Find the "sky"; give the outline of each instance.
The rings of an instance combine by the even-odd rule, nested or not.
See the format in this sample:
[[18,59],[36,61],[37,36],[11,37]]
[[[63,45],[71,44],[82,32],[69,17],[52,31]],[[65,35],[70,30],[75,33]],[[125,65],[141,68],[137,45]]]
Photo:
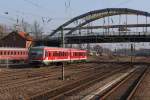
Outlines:
[[[3,23],[9,25],[16,23],[17,18],[21,23],[22,20],[28,22],[28,23],[32,23],[36,20],[37,21],[43,26],[45,27],[45,31],[50,32],[57,27],[65,22],[71,18],[75,17],[84,13],[94,10],[108,8],[120,8],[118,7],[125,8],[130,8],[138,10],[142,10],[145,11],[150,12],[150,5],[149,7],[150,1],[146,0],[1,0],[0,7],[0,23]],[[8,14],[5,13],[8,12]],[[44,19],[44,23],[43,21]]]
[[95,10],[107,8],[128,8],[150,12],[150,5],[149,7],[150,1],[148,0],[1,0],[0,7],[0,24],[5,24],[9,26],[10,26],[17,23],[17,18],[20,23],[22,20],[31,24],[36,20],[37,21],[44,27],[44,31],[48,33],[55,29],[62,24],[72,18],[90,11]]

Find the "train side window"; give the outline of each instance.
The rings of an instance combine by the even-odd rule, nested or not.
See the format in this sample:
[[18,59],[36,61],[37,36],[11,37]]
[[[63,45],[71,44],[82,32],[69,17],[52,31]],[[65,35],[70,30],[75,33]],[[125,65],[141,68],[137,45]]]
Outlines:
[[56,52],[53,52],[53,56],[56,56]]
[[6,51],[4,51],[4,55],[6,55]]
[[8,51],[7,54],[10,55],[10,51]]
[[4,52],[0,51],[0,55],[3,55],[3,53]]
[[67,56],[67,54],[68,53],[64,52],[64,56]]
[[61,52],[58,52],[58,56],[61,56]]

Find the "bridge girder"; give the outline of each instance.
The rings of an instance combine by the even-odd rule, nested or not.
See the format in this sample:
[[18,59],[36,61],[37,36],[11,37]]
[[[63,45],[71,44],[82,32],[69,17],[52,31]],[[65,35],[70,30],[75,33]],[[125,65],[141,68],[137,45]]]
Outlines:
[[130,15],[139,15],[143,16],[150,17],[150,13],[143,11],[136,10],[125,8],[108,8],[104,9],[92,11],[89,12],[78,16],[68,21],[62,25],[61,25],[48,36],[52,36],[64,28],[65,28],[71,24],[81,20],[83,21],[68,32],[65,34],[68,35],[75,31],[81,27],[89,23],[105,17],[119,15],[125,14]]
[[[130,24],[126,25],[114,25],[100,26],[92,26],[82,27],[76,28],[80,30],[81,29],[100,29],[100,28],[104,29],[111,28],[115,28],[128,27],[150,27],[150,24]],[[63,30],[67,30],[65,31],[70,30],[71,30],[75,27],[70,27],[66,28],[63,28]]]

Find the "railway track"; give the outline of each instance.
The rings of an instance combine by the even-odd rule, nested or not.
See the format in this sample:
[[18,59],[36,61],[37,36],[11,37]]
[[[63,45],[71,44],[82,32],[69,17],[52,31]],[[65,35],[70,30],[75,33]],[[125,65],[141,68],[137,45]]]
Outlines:
[[115,84],[112,85],[103,92],[98,93],[91,98],[85,99],[88,100],[92,100],[90,99],[95,100],[95,99],[108,100],[130,100],[130,99],[133,95],[135,91],[138,87],[138,86],[145,75],[146,72],[148,68],[146,67],[143,67],[139,68],[132,73],[128,74],[128,76],[124,78],[124,79],[120,81]]
[[54,99],[63,99],[61,98],[65,95],[64,94],[68,95],[68,94],[70,95],[76,91],[82,90],[84,88],[95,83],[99,81],[101,81],[106,78],[114,74],[123,70],[128,69],[125,67],[121,68],[119,68],[114,71],[110,72],[112,70],[111,68],[108,70],[103,72],[99,72],[94,74],[87,77],[74,82],[68,84],[64,86],[61,86],[52,90],[48,90],[43,92],[38,93],[34,95],[33,95],[29,98],[27,99],[36,100],[45,100],[49,99],[49,98],[53,100]]
[[[38,82],[42,81],[40,82],[49,81],[54,77],[58,76],[58,77],[62,74],[60,73],[52,74],[49,72],[48,72],[44,74],[46,76],[41,76],[29,78],[26,79],[14,80],[10,82],[6,81],[6,83],[4,80],[3,84],[0,85],[2,87],[7,87],[5,88],[0,88],[0,90],[6,90],[12,88],[20,87],[26,84],[31,84],[33,82],[40,81]],[[91,70],[95,70],[95,67],[94,69],[92,68],[85,69],[84,67],[84,69],[80,69],[80,71],[72,73],[68,73],[67,72],[66,77],[75,75],[79,73],[84,72],[82,73],[93,71]],[[99,68],[99,70],[101,69],[103,68]],[[97,67],[96,69],[98,69]],[[82,71],[83,70],[85,71]]]
[[[47,86],[48,88],[47,84],[49,84],[50,78],[51,77],[46,76],[48,77],[41,77],[41,79],[36,78],[32,80],[23,80],[25,81],[21,80],[20,82],[14,81],[16,82],[12,83],[8,81],[8,84],[6,84],[2,86],[1,85],[0,93],[3,94],[7,93],[8,92],[13,94],[13,93],[17,91],[17,92],[20,91],[21,93],[21,90],[23,94],[24,90],[21,89],[24,88],[28,88],[29,90],[29,87],[31,91],[32,89],[33,88],[34,93],[33,91],[33,93],[29,92],[32,94],[34,94],[35,91],[35,89],[32,87],[36,87],[35,86],[34,84],[38,85],[39,86],[38,89],[42,83],[43,85],[44,86],[40,88],[42,89],[42,88]],[[90,70],[90,66],[88,67],[89,69],[88,70],[86,69],[85,71],[86,66],[84,69],[83,66],[80,67],[82,67],[80,71],[78,68],[78,73],[71,73],[73,74],[77,74],[81,72],[85,72],[82,74],[88,75],[89,74],[89,70],[92,74],[94,72],[92,70],[96,70],[95,69],[95,67],[91,67],[91,68]],[[102,67],[102,69],[100,68],[96,68],[96,69],[100,71],[100,70],[105,69],[105,67]],[[45,86],[44,84],[45,82]],[[85,74],[86,73],[88,74]]]
[[[50,87],[49,82],[52,82],[48,79],[50,79],[50,77],[44,77],[44,78],[32,80],[28,80],[27,82],[27,79],[25,83],[25,81],[23,81],[19,83],[15,82],[17,83],[9,84],[7,87],[7,88],[1,87],[0,92],[0,93],[4,94],[8,92],[10,93],[8,94],[12,94],[16,91],[24,94],[30,94],[30,96],[40,93],[43,91],[48,90],[46,89],[51,89],[46,87]],[[88,70],[84,70],[86,69],[84,67],[81,71],[77,70],[81,73],[82,71],[86,71],[81,74],[83,74],[82,78],[83,77],[85,77],[90,74],[91,73],[92,74],[94,70],[95,70],[95,68],[91,67],[92,68]],[[98,72],[104,71],[105,67],[102,67],[102,70],[101,68],[97,68],[96,70],[98,70],[95,72],[99,73]],[[112,69],[110,67],[109,71],[112,70],[114,68],[118,68],[116,67],[112,67]],[[28,89],[27,88],[31,90],[29,91],[25,90]],[[78,73],[71,73],[74,74],[80,74]],[[38,86],[37,88],[35,85],[35,84]],[[14,98],[16,97],[18,96],[14,96]],[[78,77],[80,78],[82,76]],[[70,81],[65,81],[68,82]],[[24,96],[27,97],[29,96]],[[90,71],[90,73],[88,72]],[[4,86],[6,87],[6,85]],[[1,94],[0,96],[1,98]]]
[[[37,80],[45,77],[52,77],[52,78],[57,76],[59,77],[61,73],[60,72],[62,71],[58,71],[61,69],[57,67],[57,68],[54,69],[42,70],[30,71],[32,70],[23,72],[22,71],[17,73],[16,71],[17,74],[12,74],[4,76],[6,75],[4,75],[0,77],[0,86],[4,87],[7,86],[8,88],[8,85],[12,85],[17,83],[29,81],[33,80]],[[85,66],[83,67],[79,66],[78,69],[75,70],[74,68],[71,70],[71,68],[68,67],[67,69],[69,68],[70,72],[71,71],[74,70],[76,71],[72,73],[68,73],[66,76],[66,77],[69,76],[76,75],[78,73],[83,72],[87,72],[95,69],[95,68],[90,66],[89,68],[89,66]],[[58,72],[59,73],[51,74],[54,72]]]

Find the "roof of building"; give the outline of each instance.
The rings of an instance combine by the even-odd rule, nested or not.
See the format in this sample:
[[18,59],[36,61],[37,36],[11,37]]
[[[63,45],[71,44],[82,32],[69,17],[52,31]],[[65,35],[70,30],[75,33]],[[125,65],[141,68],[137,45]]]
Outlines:
[[22,38],[32,41],[33,39],[28,33],[24,32],[18,32],[18,33]]
[[6,37],[13,33],[15,33],[19,35],[21,37],[26,40],[32,41],[33,39],[28,33],[24,32],[18,32],[14,31],[8,34],[2,38],[0,39],[8,38]]
[[10,33],[0,33],[0,39],[1,39],[8,35]]

